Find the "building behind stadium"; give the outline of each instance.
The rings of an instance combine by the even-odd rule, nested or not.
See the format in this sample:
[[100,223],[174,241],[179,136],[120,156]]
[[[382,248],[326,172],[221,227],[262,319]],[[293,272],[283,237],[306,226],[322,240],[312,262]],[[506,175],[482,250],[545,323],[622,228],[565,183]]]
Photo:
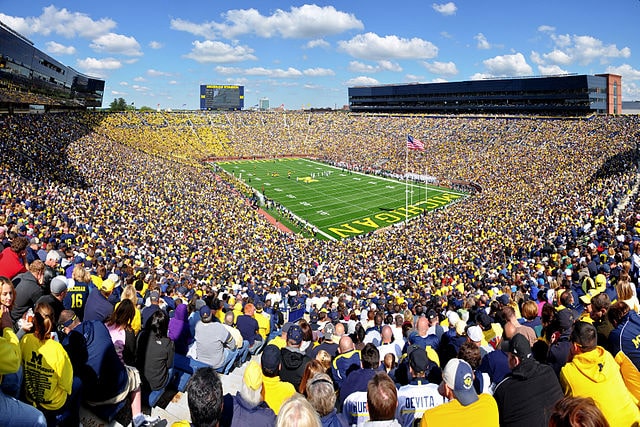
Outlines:
[[583,116],[593,114],[622,114],[622,89],[621,76],[612,74],[598,74],[596,75],[568,75],[537,77],[493,79],[438,83],[418,83],[406,84],[350,87],[348,91],[350,109],[354,112],[381,113],[462,114],[571,116]]
[[31,41],[0,22],[0,112],[11,112],[27,111],[36,112],[84,109],[101,107],[105,85],[105,81],[85,75],[61,63],[35,47]]

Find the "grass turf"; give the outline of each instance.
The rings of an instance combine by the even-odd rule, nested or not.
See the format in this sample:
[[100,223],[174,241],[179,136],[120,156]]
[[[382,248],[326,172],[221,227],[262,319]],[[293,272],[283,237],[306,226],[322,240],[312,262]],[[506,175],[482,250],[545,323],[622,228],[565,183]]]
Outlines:
[[[220,161],[216,163],[219,167],[241,179],[248,185],[289,210],[303,222],[307,222],[317,229],[317,238],[336,240],[367,233],[408,220],[427,211],[442,207],[462,198],[466,197],[466,193],[429,185],[427,197],[425,197],[425,184],[409,183],[408,189],[404,181],[348,171],[312,160],[297,158],[293,159]],[[408,207],[405,203],[405,191],[408,196]]]

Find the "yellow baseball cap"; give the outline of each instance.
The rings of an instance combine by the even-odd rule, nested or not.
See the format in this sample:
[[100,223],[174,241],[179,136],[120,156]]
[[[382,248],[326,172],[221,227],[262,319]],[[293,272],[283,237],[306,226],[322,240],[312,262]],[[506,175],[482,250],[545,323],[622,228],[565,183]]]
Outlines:
[[245,370],[243,377],[243,381],[250,389],[254,390],[258,390],[262,385],[263,381],[263,377],[262,370],[259,364],[255,361],[250,361]]

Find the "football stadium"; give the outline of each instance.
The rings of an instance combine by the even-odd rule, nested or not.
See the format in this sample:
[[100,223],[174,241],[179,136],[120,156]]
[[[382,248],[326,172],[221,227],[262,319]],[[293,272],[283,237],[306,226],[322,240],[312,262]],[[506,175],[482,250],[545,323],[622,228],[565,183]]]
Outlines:
[[[326,111],[244,109],[244,86],[202,85],[200,111],[103,111],[104,80],[81,74],[39,50],[5,25],[0,27],[0,242],[0,276],[3,336],[0,340],[0,425],[236,425],[247,422],[286,427],[282,418],[308,416],[305,426],[426,425],[443,420],[481,425],[560,425],[578,412],[612,427],[640,422],[638,279],[640,275],[640,116],[620,114],[620,77],[611,75],[557,77],[518,81],[421,87],[404,85],[349,88],[353,109]],[[462,96],[467,101],[459,110],[451,107]]]

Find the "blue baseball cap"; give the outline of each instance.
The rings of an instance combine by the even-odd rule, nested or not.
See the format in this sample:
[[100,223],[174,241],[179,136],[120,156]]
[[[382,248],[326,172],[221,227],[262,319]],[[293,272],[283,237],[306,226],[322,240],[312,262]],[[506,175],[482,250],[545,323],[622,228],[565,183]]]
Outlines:
[[300,345],[303,340],[303,334],[302,330],[298,324],[292,324],[287,333],[287,339],[295,343],[293,344]]
[[453,392],[456,398],[463,406],[467,406],[475,402],[479,399],[473,384],[473,370],[467,362],[461,359],[453,358],[446,365],[443,372],[443,380],[448,387],[453,390]]

